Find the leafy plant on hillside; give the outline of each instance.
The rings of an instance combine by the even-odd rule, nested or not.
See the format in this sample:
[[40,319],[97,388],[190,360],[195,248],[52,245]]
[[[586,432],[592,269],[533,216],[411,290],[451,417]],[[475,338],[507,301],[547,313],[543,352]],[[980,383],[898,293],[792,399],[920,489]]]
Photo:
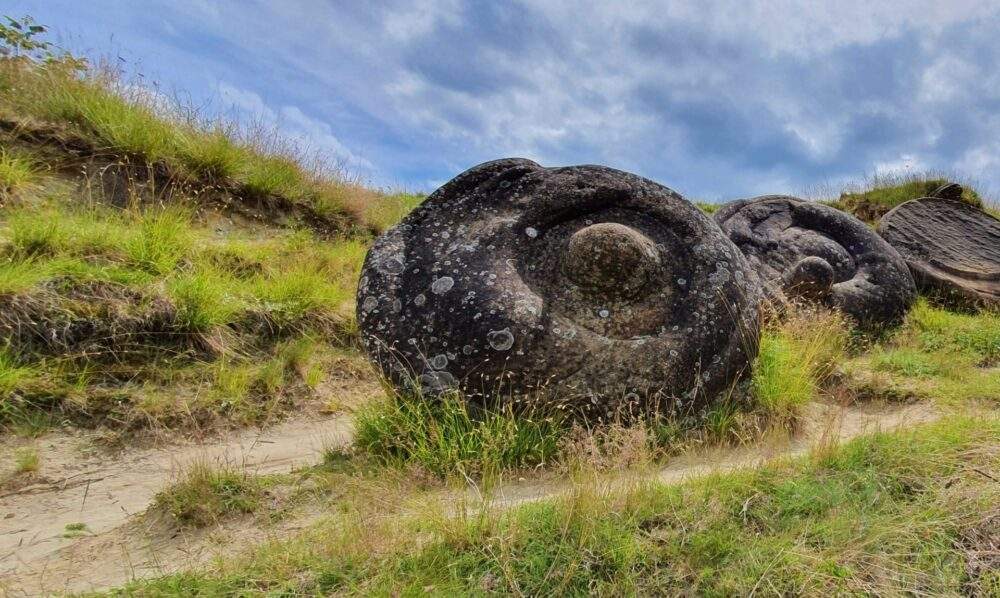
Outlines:
[[53,62],[57,61],[76,70],[80,70],[86,67],[85,59],[73,56],[41,38],[47,31],[46,27],[35,22],[31,16],[25,16],[19,19],[8,16],[3,16],[6,23],[0,22],[0,57],[23,58],[46,62]]

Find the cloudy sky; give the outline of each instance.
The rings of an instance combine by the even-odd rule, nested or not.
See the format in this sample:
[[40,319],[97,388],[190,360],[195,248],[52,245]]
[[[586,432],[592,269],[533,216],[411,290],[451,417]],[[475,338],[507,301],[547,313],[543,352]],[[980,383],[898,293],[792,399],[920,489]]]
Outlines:
[[995,192],[1000,185],[1000,3],[957,0],[918,2],[851,0],[832,2],[678,0],[668,2],[594,3],[566,0],[514,3],[458,1],[210,0],[8,0],[0,13],[35,16],[63,47],[95,56],[110,56],[164,93],[179,94],[209,113],[265,122],[374,184],[427,191],[477,162],[508,156],[528,157],[548,166],[596,162],[639,173],[697,199],[719,200],[754,194],[832,189],[878,170],[940,170],[955,173]]

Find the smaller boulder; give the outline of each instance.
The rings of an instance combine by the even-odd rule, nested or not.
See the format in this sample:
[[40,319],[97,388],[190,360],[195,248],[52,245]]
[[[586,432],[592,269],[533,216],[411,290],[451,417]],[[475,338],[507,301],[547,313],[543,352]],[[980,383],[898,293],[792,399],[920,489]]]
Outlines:
[[774,195],[735,201],[724,206],[714,216],[723,230],[744,254],[765,283],[770,297],[779,304],[792,297],[812,301],[842,310],[863,327],[899,322],[916,297],[914,282],[901,256],[888,244],[857,218],[829,206],[792,197]]

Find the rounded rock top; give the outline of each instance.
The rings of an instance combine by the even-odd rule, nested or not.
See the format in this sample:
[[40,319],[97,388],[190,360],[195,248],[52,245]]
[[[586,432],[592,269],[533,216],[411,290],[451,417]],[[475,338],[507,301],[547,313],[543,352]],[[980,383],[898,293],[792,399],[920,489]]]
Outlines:
[[722,229],[744,254],[763,279],[772,298],[780,301],[795,297],[817,302],[842,310],[861,325],[879,326],[899,322],[917,297],[914,282],[900,255],[864,223],[851,215],[826,205],[789,196],[771,195],[735,201],[723,206],[714,216]]
[[[603,409],[629,398],[689,407],[714,395],[747,369],[755,351],[761,291],[747,261],[713,221],[675,191],[633,174],[596,165],[548,168],[524,159],[503,159],[475,166],[443,185],[395,227],[376,239],[366,259],[357,296],[362,341],[370,358],[398,388],[433,393],[457,389],[469,397],[495,399],[535,394]],[[379,266],[394,257],[400,258],[404,268]],[[432,356],[448,355],[447,364]],[[398,302],[400,311],[385,308]]]

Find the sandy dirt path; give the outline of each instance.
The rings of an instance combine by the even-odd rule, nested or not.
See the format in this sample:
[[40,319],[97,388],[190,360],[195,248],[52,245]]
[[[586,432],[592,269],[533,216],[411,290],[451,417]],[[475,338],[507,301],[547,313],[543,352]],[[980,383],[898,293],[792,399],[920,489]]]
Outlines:
[[[210,442],[124,451],[120,455],[86,454],[80,448],[85,442],[79,437],[54,434],[37,442],[44,480],[36,484],[0,494],[0,594],[33,594],[40,591],[79,590],[104,585],[109,579],[116,583],[161,570],[154,550],[143,550],[141,529],[136,528],[137,542],[103,541],[122,540],[127,527],[136,527],[135,516],[145,511],[158,491],[170,483],[185,466],[197,460],[231,464],[254,473],[278,473],[318,462],[324,447],[345,444],[351,436],[348,418],[289,421],[264,431],[242,431]],[[67,524],[86,523],[87,531],[79,537],[65,538]],[[139,554],[127,554],[130,549],[138,550]]]
[[[156,492],[169,483],[182,465],[201,458],[234,463],[259,473],[282,472],[317,462],[324,447],[349,442],[350,424],[346,418],[310,421],[292,421],[262,433],[243,433],[208,444],[139,450],[114,459],[82,456],[74,446],[80,440],[55,436],[41,445],[48,482],[0,499],[0,534],[0,595],[16,596],[65,591],[84,591],[119,586],[132,579],[151,577],[202,565],[214,555],[241,551],[267,539],[289,534],[322,518],[323,512],[308,512],[264,530],[250,518],[201,531],[175,532],[156,518],[136,517],[148,508]],[[656,472],[607,477],[607,485],[628,484],[638,474],[672,484],[709,474],[759,466],[775,459],[802,455],[820,444],[842,442],[867,433],[902,429],[937,419],[940,415],[926,404],[849,406],[811,405],[804,429],[792,439],[739,448],[718,448],[699,451],[673,459]],[[568,493],[572,487],[568,480],[527,480],[499,487],[488,502],[502,508]],[[91,534],[81,538],[63,538],[66,523],[85,522]],[[441,500],[461,501],[459,494],[446,495]]]
[[[672,458],[666,466],[657,469],[651,474],[627,472],[621,477],[610,476],[601,481],[612,490],[616,485],[625,486],[636,481],[636,475],[663,483],[676,484],[707,475],[761,466],[775,460],[802,456],[819,446],[841,443],[866,434],[904,429],[939,419],[942,415],[930,405],[922,403],[905,405],[887,404],[852,405],[845,407],[816,403],[807,406],[803,428],[792,438],[740,447],[715,447]],[[528,480],[521,483],[502,485],[491,498],[494,505],[510,507],[570,492],[572,487],[567,481],[538,483]]]

